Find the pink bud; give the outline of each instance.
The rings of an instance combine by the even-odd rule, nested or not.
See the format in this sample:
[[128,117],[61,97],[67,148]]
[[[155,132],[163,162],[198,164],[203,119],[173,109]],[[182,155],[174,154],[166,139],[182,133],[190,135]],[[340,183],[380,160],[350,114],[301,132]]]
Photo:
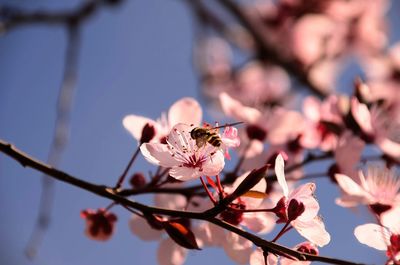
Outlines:
[[138,172],[133,174],[130,180],[130,184],[131,184],[133,188],[139,189],[144,187],[146,184],[146,179],[144,175],[142,173]]
[[156,132],[154,126],[149,123],[146,123],[142,130],[142,134],[140,140],[140,144],[145,143],[147,143],[151,141],[154,137]]

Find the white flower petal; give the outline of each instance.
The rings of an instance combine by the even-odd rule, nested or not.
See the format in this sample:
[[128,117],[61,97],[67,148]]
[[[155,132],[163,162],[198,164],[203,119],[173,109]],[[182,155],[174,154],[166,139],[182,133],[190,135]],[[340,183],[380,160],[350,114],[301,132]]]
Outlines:
[[133,215],[129,221],[129,226],[132,233],[139,237],[142,240],[148,241],[155,240],[159,240],[163,234],[162,230],[157,230],[152,228],[144,218],[139,217],[135,215]]
[[167,147],[168,146],[164,144],[154,143],[143,143],[140,148],[141,152],[147,161],[153,164],[158,165],[165,167],[172,167],[178,164],[178,161],[175,160],[169,151]]
[[234,99],[224,92],[220,94],[219,99],[220,97],[220,102],[222,106],[224,113],[240,121],[244,121],[248,123],[256,123],[256,122],[261,116],[261,112],[256,109],[242,105],[243,104]]
[[239,264],[247,264],[249,261],[252,250],[253,243],[250,241],[232,232],[227,232],[226,239],[224,242],[223,246],[226,253],[232,260]]
[[155,194],[154,198],[155,206],[162,208],[164,208],[174,210],[181,210],[185,208],[187,203],[187,201],[186,197],[180,194]]
[[384,251],[387,250],[387,246],[386,242],[390,241],[389,240],[389,233],[386,228],[376,224],[369,223],[369,224],[360,225],[355,228],[354,233],[355,237],[357,238],[360,243],[364,244],[376,249]]
[[129,131],[135,139],[139,141],[142,135],[142,131],[144,126],[148,123],[154,126],[157,133],[157,129],[158,125],[155,121],[145,117],[134,115],[128,115],[124,117],[123,121],[123,125],[125,129]]
[[166,238],[161,241],[157,252],[158,264],[163,265],[181,265],[185,262],[188,250],[178,245],[173,241],[169,238]]
[[384,226],[390,229],[391,232],[396,234],[400,234],[400,221],[399,223],[400,217],[400,205],[396,205],[395,207],[385,212],[381,215],[381,221]]
[[203,165],[203,175],[212,176],[218,175],[221,172],[225,165],[224,156],[222,152],[221,151],[217,151],[213,156],[208,159],[207,160]]
[[276,157],[275,164],[275,174],[276,174],[279,185],[282,187],[283,193],[287,198],[288,194],[288,186],[285,178],[284,167],[284,160],[281,154],[280,154]]
[[192,124],[197,126],[201,123],[202,117],[202,110],[200,105],[195,99],[188,97],[179,100],[172,105],[169,110],[168,114],[169,126],[172,127],[179,123]]
[[305,208],[305,210],[298,218],[302,221],[308,221],[312,219],[317,215],[320,208],[318,202],[313,195],[316,188],[316,185],[313,183],[307,183],[300,186],[291,192],[289,195],[288,201],[292,200],[290,199],[295,199],[300,202],[304,204]]
[[274,228],[275,224],[275,220],[274,216],[268,213],[262,212],[258,213],[244,213],[243,218],[243,222],[242,220],[241,225],[245,226],[249,229],[255,232],[260,234],[264,234],[270,232]]
[[371,134],[373,133],[373,129],[371,121],[371,116],[370,112],[368,108],[365,104],[359,102],[357,98],[352,98],[351,103],[351,111],[352,115],[356,121],[363,131],[363,132]]
[[315,217],[315,218],[309,221],[305,222],[298,220],[297,219],[291,222],[292,225],[300,234],[311,242],[319,246],[319,247],[323,247],[324,246],[330,242],[330,237],[329,233],[325,230],[325,227],[322,221],[319,217]]
[[337,181],[340,187],[348,194],[354,196],[363,196],[367,193],[361,188],[362,187],[349,177],[345,175],[341,174],[335,174],[335,178]]

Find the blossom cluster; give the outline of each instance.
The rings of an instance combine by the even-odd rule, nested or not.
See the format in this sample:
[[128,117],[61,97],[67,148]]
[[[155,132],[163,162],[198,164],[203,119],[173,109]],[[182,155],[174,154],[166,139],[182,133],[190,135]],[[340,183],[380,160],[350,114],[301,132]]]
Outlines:
[[[139,154],[155,168],[147,175],[136,169],[130,180],[131,187],[125,190],[115,187],[115,193],[132,195],[154,193],[154,209],[165,209],[164,213],[155,213],[148,210],[129,209],[133,213],[129,224],[131,232],[142,240],[159,240],[157,259],[161,265],[180,265],[185,262],[188,251],[219,246],[236,264],[280,264],[284,265],[309,264],[319,254],[319,250],[331,241],[330,228],[325,226],[315,194],[318,178],[326,177],[340,194],[335,201],[338,206],[349,208],[365,206],[376,222],[354,227],[354,235],[360,243],[385,252],[387,264],[400,264],[400,178],[395,171],[400,162],[400,149],[399,44],[389,47],[384,24],[389,1],[338,0],[324,1],[281,0],[276,1],[249,1],[241,7],[247,15],[262,21],[259,29],[266,35],[261,44],[245,35],[241,29],[230,29],[234,44],[247,52],[259,55],[270,48],[279,55],[271,61],[252,58],[238,67],[234,63],[234,53],[226,40],[215,36],[205,36],[196,44],[195,59],[202,83],[203,92],[227,122],[210,123],[203,118],[203,109],[195,99],[187,97],[178,100],[157,120],[135,115],[127,115],[123,120],[123,126],[137,142],[137,150],[131,162]],[[86,233],[91,239],[106,240],[110,238],[116,218],[109,210],[85,210],[81,216],[86,219]],[[365,80],[356,77],[346,96],[334,90],[335,81],[348,56],[355,56],[362,64]],[[299,260],[292,254],[262,246],[258,241],[247,238],[241,231],[252,234],[274,244],[295,231],[306,240],[291,248],[297,253],[303,253],[307,260]],[[295,94],[289,77],[293,73],[312,88],[315,95]],[[321,160],[330,162],[321,172],[311,173],[303,169],[307,164]],[[126,175],[120,177],[122,183]]]

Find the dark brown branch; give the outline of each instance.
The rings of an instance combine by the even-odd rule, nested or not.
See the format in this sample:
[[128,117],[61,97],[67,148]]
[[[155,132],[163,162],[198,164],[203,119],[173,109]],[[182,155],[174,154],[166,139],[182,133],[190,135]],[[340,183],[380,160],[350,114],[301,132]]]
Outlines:
[[57,25],[65,25],[78,24],[91,16],[102,6],[108,4],[116,4],[123,1],[121,0],[88,0],[83,3],[74,9],[69,11],[46,11],[26,12],[16,9],[8,7],[0,7],[0,24],[4,30],[9,30],[15,27],[19,26],[36,24]]
[[255,16],[251,16],[244,11],[238,4],[231,0],[217,0],[228,11],[246,28],[253,38],[257,46],[258,50],[258,56],[262,59],[266,59],[284,68],[290,73],[299,81],[303,84],[313,93],[321,98],[327,96],[327,92],[323,89],[316,86],[309,80],[307,72],[303,71],[301,65],[292,60],[283,57],[281,52],[280,52],[270,44],[266,37],[266,33],[261,22],[259,17]]
[[361,264],[343,260],[320,256],[316,256],[299,252],[272,242],[267,241],[259,237],[214,217],[207,217],[202,213],[171,210],[147,206],[127,199],[115,193],[113,189],[102,185],[98,185],[90,183],[72,176],[64,172],[43,163],[29,156],[7,142],[0,140],[0,151],[19,162],[23,167],[30,167],[61,181],[93,193],[102,197],[108,198],[117,203],[140,211],[144,213],[165,215],[173,217],[178,217],[196,219],[208,221],[237,234],[251,241],[257,246],[276,254],[285,253],[297,259],[302,260],[319,261],[332,264],[345,265],[363,265]]

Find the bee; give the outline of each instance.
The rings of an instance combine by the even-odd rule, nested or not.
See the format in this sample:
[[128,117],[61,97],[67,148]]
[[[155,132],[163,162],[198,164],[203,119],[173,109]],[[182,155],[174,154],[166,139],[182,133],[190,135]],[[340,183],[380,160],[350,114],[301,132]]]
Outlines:
[[243,123],[244,122],[235,122],[237,123],[228,124],[222,125],[224,126],[219,126],[210,128],[204,127],[196,127],[191,130],[190,133],[191,138],[195,140],[196,142],[197,147],[200,148],[204,146],[208,143],[217,148],[221,146],[222,145],[222,141],[218,133],[217,129],[236,125]]

